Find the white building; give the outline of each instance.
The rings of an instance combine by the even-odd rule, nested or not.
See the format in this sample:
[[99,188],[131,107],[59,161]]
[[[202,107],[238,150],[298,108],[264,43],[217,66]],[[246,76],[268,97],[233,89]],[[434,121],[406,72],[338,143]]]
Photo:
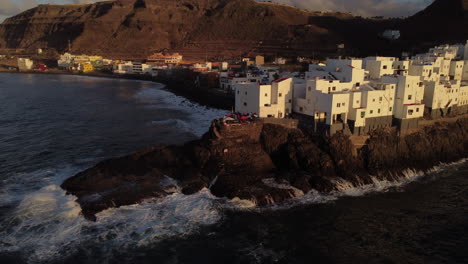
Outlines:
[[266,85],[271,83],[274,79],[274,75],[278,73],[275,71],[267,71],[265,72],[261,71],[256,73],[248,72],[244,74],[224,72],[220,72],[220,88],[227,91],[235,91],[236,85],[241,84],[259,84]]
[[446,81],[430,82],[425,82],[425,88],[423,101],[425,105],[428,109],[430,115],[434,118],[444,116],[451,113],[458,104],[463,101],[458,102],[460,98],[459,98],[461,82],[456,80],[444,80]]
[[401,36],[401,34],[399,30],[386,30],[382,33],[382,37],[391,40],[396,40],[400,38]]
[[450,65],[450,69],[449,74],[453,79],[462,81],[461,80],[463,75],[465,63],[464,61],[451,61]]
[[396,84],[396,91],[394,109],[393,115],[396,121],[396,125],[402,129],[417,128],[419,119],[424,116],[424,104],[422,103],[424,95],[424,84],[420,76],[384,76],[382,79],[383,83],[387,83]]
[[18,58],[17,63],[18,61],[18,69],[21,71],[25,71],[32,70],[34,63],[33,61],[27,58]]
[[148,57],[146,61],[151,62],[163,64],[177,64],[181,62],[183,58],[183,56],[182,55],[178,53],[166,54],[161,53],[157,53]]
[[468,113],[468,85],[464,84],[466,85],[460,86],[460,87],[458,95],[458,104],[456,108],[458,113],[463,114]]
[[[313,64],[309,65],[309,72],[306,72],[305,75],[306,80],[316,79],[317,78],[322,79],[326,79],[335,80],[341,82],[346,82],[350,83],[351,87],[347,86],[350,89],[357,88],[365,82],[366,71],[362,68],[363,62],[362,60],[354,59],[338,60],[340,59],[328,59],[326,65],[322,64]],[[333,87],[331,87],[331,91],[333,91]]]
[[225,71],[228,70],[229,66],[229,63],[227,62],[221,62],[220,64],[221,68],[220,66],[221,71]]
[[66,53],[62,55],[61,54],[60,58],[57,63],[58,63],[59,70],[60,69],[67,70],[73,66],[75,56],[69,53]]
[[364,59],[365,69],[370,72],[369,73],[369,78],[374,80],[380,78],[385,75],[392,75],[394,72],[394,63],[396,60],[396,58],[390,57],[369,57]]
[[356,134],[364,134],[373,129],[392,126],[393,120],[394,100],[396,89],[396,84],[380,83],[376,83],[372,84],[366,84],[362,86],[358,92],[351,93],[350,98],[350,107],[348,123],[352,132]]
[[252,83],[250,84],[241,84],[235,86],[235,92],[236,100],[235,111],[246,114],[247,113],[256,113],[260,117],[270,117],[283,118],[291,114],[292,112],[293,83],[291,78],[283,78],[272,82],[272,85],[261,85]]
[[148,64],[144,64],[140,62],[134,62],[129,61],[118,64],[116,70],[115,68],[114,73],[119,74],[135,74],[146,75],[157,76],[158,72],[156,67],[152,67],[154,66]]
[[277,58],[276,58],[273,63],[276,64],[282,65],[286,64],[286,59],[281,57]]

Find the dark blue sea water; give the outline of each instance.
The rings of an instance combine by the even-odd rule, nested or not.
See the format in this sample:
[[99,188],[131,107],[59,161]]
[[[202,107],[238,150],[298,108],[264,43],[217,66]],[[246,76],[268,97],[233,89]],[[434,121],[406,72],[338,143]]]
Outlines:
[[178,193],[159,200],[149,200],[141,204],[112,209],[99,213],[97,222],[89,222],[82,217],[74,196],[67,195],[59,186],[65,179],[103,159],[125,155],[149,145],[164,144],[178,144],[197,138],[205,132],[211,120],[223,114],[222,110],[211,109],[192,103],[165,90],[157,83],[74,76],[48,75],[0,74],[0,263],[468,263],[468,166],[464,160],[454,164],[440,165],[427,175],[409,171],[407,180],[397,183],[380,182],[327,195],[312,192],[290,203],[270,208],[256,208],[247,202],[214,198],[207,189],[189,197]]

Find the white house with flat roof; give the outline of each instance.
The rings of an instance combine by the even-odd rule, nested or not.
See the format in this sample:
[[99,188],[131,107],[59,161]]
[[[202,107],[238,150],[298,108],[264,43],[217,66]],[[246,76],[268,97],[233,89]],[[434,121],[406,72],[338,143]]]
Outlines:
[[460,86],[460,87],[458,95],[458,102],[457,109],[458,113],[463,114],[468,113],[468,85],[465,84],[465,85]]
[[465,62],[463,61],[451,61],[449,75],[455,80],[462,80],[463,73],[464,71],[463,69],[465,65]]
[[425,89],[424,93],[423,102],[428,109],[430,115],[434,118],[444,116],[451,113],[458,104],[459,98],[460,88],[461,82],[458,80],[447,80],[435,82],[433,81],[425,82]]
[[408,75],[413,76],[417,76],[422,78],[422,80],[431,81],[436,81],[440,78],[433,64],[431,63],[426,63],[424,64],[412,64],[410,65]]
[[394,99],[396,90],[396,84],[388,83],[372,83],[363,85],[359,90],[359,92],[352,92],[350,95],[351,98],[348,123],[352,132],[355,134],[364,134],[373,129],[392,126],[393,118]]
[[284,118],[292,113],[293,85],[293,80],[290,78],[282,78],[272,82],[271,85],[261,85],[256,83],[240,84],[235,85],[235,94],[236,98],[235,103],[235,111],[246,114],[247,113],[254,113],[261,117],[269,117]]
[[365,69],[370,72],[369,73],[369,78],[373,80],[379,79],[380,78],[385,75],[391,75],[395,72],[394,71],[393,65],[396,60],[396,58],[390,57],[369,57],[364,59],[365,63]]
[[396,91],[393,115],[396,122],[393,122],[402,129],[416,128],[418,125],[418,121],[424,114],[424,104],[422,103],[424,95],[424,84],[420,76],[384,76],[381,82],[396,84]]
[[31,59],[25,58],[18,58],[17,61],[18,65],[18,69],[21,71],[25,71],[30,70],[33,68],[34,63]]

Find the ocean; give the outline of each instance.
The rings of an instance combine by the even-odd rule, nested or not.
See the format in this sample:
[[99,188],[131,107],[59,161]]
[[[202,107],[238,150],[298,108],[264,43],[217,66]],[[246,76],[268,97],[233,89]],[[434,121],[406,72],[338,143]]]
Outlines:
[[343,187],[342,191],[330,194],[311,193],[283,204],[260,208],[243,201],[216,198],[207,189],[190,196],[177,193],[161,199],[150,199],[140,204],[109,209],[98,214],[96,222],[87,221],[80,214],[80,208],[73,195],[67,195],[59,186],[67,178],[105,159],[126,155],[148,146],[162,144],[181,144],[198,138],[207,130],[212,119],[222,116],[225,111],[202,106],[164,90],[163,85],[153,82],[60,75],[0,74],[0,263],[468,263],[468,162],[462,161],[452,164],[438,164],[429,174],[408,171],[406,179],[398,183],[380,182],[358,188]]

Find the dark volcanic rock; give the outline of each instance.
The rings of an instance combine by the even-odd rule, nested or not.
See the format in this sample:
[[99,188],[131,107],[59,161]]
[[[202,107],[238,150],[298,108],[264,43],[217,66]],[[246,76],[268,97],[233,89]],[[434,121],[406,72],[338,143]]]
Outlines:
[[288,128],[259,121],[249,124],[226,126],[214,121],[208,132],[199,140],[180,146],[153,147],[129,156],[105,161],[65,181],[62,186],[67,192],[76,195],[86,217],[93,220],[96,213],[107,208],[137,203],[146,198],[159,198],[179,190],[188,195],[195,193],[204,188],[209,188],[214,195],[231,199],[236,197],[252,201],[259,205],[272,204],[302,195],[312,189],[322,192],[329,192],[337,189],[336,181],[345,181],[354,186],[372,183],[370,174],[381,179],[394,180],[402,177],[405,169],[427,170],[441,162],[451,162],[468,156],[468,118],[461,118],[455,121],[441,122],[422,128],[417,132],[401,137],[395,129],[378,130],[373,132],[364,147],[358,151],[354,150],[349,137],[339,133],[330,138],[307,134],[301,130]]

